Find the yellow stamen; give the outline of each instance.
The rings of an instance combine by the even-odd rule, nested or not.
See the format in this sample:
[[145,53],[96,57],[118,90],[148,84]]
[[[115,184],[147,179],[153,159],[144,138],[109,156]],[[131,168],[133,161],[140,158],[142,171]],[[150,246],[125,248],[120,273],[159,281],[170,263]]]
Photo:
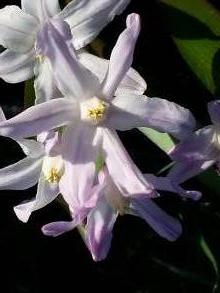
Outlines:
[[100,122],[103,118],[104,114],[105,116],[106,110],[107,108],[105,103],[103,101],[99,101],[95,107],[91,108],[88,109],[88,118],[89,118],[95,122],[96,123]]
[[109,105],[107,102],[95,97],[92,98],[87,100],[81,103],[80,102],[81,119],[91,124],[95,124],[95,125],[99,123],[105,119]]
[[63,174],[62,173],[64,172],[60,172],[55,168],[51,168],[50,172],[45,176],[45,180],[49,182],[50,183],[58,183],[60,180]]
[[39,63],[43,63],[45,59],[45,56],[41,55],[42,54],[38,54],[34,56],[36,57],[35,58]]
[[45,157],[43,162],[42,171],[44,175],[44,179],[50,183],[58,183],[63,175],[64,173],[64,165],[62,157],[59,155],[54,157],[46,156]]

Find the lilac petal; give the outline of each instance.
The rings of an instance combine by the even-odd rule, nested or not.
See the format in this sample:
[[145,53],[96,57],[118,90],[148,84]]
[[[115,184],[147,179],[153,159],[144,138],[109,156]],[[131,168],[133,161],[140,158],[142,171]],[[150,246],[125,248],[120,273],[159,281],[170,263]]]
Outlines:
[[118,137],[116,133],[112,131],[107,129],[102,129],[103,137],[103,147],[105,154],[105,162],[110,175],[112,178],[115,184],[121,193],[125,196],[129,196],[142,193],[146,193],[150,197],[154,197],[156,196],[154,188],[150,183],[148,183],[140,171],[132,161]]
[[28,0],[21,0],[22,10],[31,15],[35,17],[43,24],[47,18],[50,18],[54,16],[60,12],[59,0],[36,0],[32,1]]
[[84,47],[91,42],[108,23],[113,20],[114,17],[122,12],[131,0],[74,0],[69,3],[58,16],[66,20],[69,24],[71,28],[72,34],[74,36],[73,40],[75,49],[79,49]]
[[170,241],[174,241],[181,235],[182,231],[182,227],[179,221],[176,219],[172,217],[165,212],[151,200],[144,198],[140,198],[136,199],[132,199],[131,202],[130,209],[131,209],[130,213],[134,215],[143,218],[160,236]]
[[44,150],[44,146],[40,143],[37,141],[30,139],[20,139],[15,141],[19,144],[23,151],[26,156],[33,158],[38,158],[43,156],[45,152]]
[[95,94],[99,87],[99,83],[97,78],[89,70],[85,68],[80,64],[76,55],[75,50],[73,46],[71,41],[72,37],[68,24],[60,20],[56,20],[45,25],[38,37],[37,43],[37,47],[41,54],[45,55],[50,59],[54,76],[56,80],[58,88],[64,96],[73,97],[79,99],[85,99],[91,97]]
[[34,17],[23,12],[19,7],[13,5],[11,6],[7,6],[1,9],[0,10],[0,44],[4,46],[5,48],[10,49],[16,52],[24,53],[27,52],[33,48],[37,31],[39,25],[37,21]]
[[17,216],[21,221],[26,223],[28,220],[32,212],[42,208],[49,204],[50,203],[57,197],[59,193],[59,189],[58,184],[52,184],[44,180],[43,174],[41,174],[40,177],[37,191],[36,198],[34,198],[29,201],[24,202],[14,207],[14,210]]
[[74,121],[74,115],[77,115],[76,105],[73,101],[63,98],[59,98],[61,99],[56,99],[40,104],[31,107],[21,113],[10,119],[1,123],[0,124],[0,135],[9,137],[16,138],[30,137],[38,134],[44,131],[47,131],[51,129],[65,125]]
[[216,101],[209,102],[208,105],[208,110],[212,123],[218,127],[219,129],[220,125],[220,100],[216,100]]
[[146,127],[153,128],[159,131],[163,132],[167,132],[180,139],[188,135],[192,131],[195,126],[195,121],[190,111],[172,102],[163,99],[157,98],[148,98],[145,96],[139,96],[129,94],[115,97],[112,102],[113,106],[108,116],[106,123],[109,127],[120,130],[126,130],[131,129],[135,127]]
[[115,222],[117,218],[117,214],[106,201],[103,197],[97,204],[97,205],[90,213],[87,218],[86,231],[86,241],[88,248],[90,251],[92,256],[95,261],[100,261],[106,258],[111,245],[112,236],[112,232]]
[[35,158],[27,157],[23,159],[14,164],[8,166],[4,168],[0,169],[0,190],[7,190],[5,189],[14,190],[22,190],[27,189],[35,185],[38,181],[42,165],[42,158],[37,159]]
[[34,70],[35,74],[34,86],[35,90],[35,95],[36,97],[35,102],[36,104],[45,102],[52,99],[62,97],[62,95],[58,89],[53,74],[50,64],[48,59],[45,59],[44,62],[40,63],[36,65]]
[[[141,77],[137,71],[132,68],[130,68],[118,87],[115,94],[118,95],[132,94],[133,95],[141,95],[145,92],[147,87],[146,83],[142,77]],[[79,59],[82,64],[97,76],[100,82],[101,83],[102,83],[105,77],[108,70],[109,64],[109,60],[104,59],[88,53],[86,52],[81,52],[79,55]]]
[[216,159],[219,155],[219,149],[215,147],[215,145],[213,142],[213,127],[209,126],[206,127],[201,129],[197,131],[189,136],[183,141],[176,145],[174,149],[173,148],[169,154],[173,161],[185,161],[189,162],[200,161],[212,160]]
[[168,178],[173,182],[174,188],[175,186],[175,185],[186,181],[191,178],[196,176],[207,169],[212,166],[215,162],[214,160],[205,161],[199,160],[187,160],[184,162],[179,162],[172,168],[168,174]]
[[58,222],[54,222],[44,225],[41,229],[44,235],[49,236],[56,237],[61,235],[65,233],[70,231],[76,227],[76,225],[74,221],[56,221]]
[[2,108],[0,106],[0,122],[6,121],[6,117]]
[[138,14],[133,14],[128,15],[126,23],[127,27],[119,37],[117,42],[111,54],[110,60],[109,67],[105,80],[103,84],[103,94],[107,99],[112,98],[118,86],[131,66],[133,59],[133,55],[136,43],[140,30],[140,18]]
[[77,212],[86,208],[85,205],[91,198],[92,194],[92,190],[96,174],[96,168],[95,164],[97,156],[98,156],[99,148],[95,141],[95,135],[96,129],[92,127],[79,123],[67,128],[63,135],[63,157],[65,165],[65,172],[61,179],[60,184],[60,189],[63,196],[66,201],[70,206],[73,210]]
[[33,51],[31,51],[25,54],[18,53],[8,49],[6,50],[0,54],[0,77],[6,81],[6,82],[13,83],[21,82],[27,80],[33,76],[34,58]]
[[201,192],[197,191],[185,190],[178,184],[184,181],[182,180],[177,182],[175,178],[175,180],[172,180],[172,178],[166,177],[158,177],[151,174],[145,174],[145,178],[154,186],[156,190],[172,192],[172,193],[176,193],[183,197],[184,198],[190,198],[193,200],[198,200],[200,199],[202,195]]

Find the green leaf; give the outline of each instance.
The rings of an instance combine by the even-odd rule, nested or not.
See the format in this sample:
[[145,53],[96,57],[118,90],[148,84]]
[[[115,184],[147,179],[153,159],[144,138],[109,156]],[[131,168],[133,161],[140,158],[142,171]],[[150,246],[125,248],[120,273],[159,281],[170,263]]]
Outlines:
[[200,246],[203,252],[206,256],[210,262],[214,270],[216,276],[216,280],[214,285],[213,288],[213,292],[217,292],[218,288],[218,281],[219,277],[218,266],[217,262],[211,250],[208,245],[208,244],[203,236],[201,236],[200,241]]
[[35,98],[34,81],[32,78],[31,80],[29,80],[25,82],[24,99],[24,107],[27,108],[33,105],[34,105]]
[[198,176],[198,180],[205,186],[211,191],[209,192],[211,192],[217,196],[219,196],[220,184],[220,177],[217,173],[213,168],[210,169],[202,173]]
[[175,144],[171,137],[166,133],[162,133],[152,129],[144,127],[139,127],[141,128],[137,128],[145,135],[154,143],[163,151],[167,153],[175,146]]
[[151,260],[156,264],[162,267],[167,270],[171,273],[181,278],[191,282],[198,283],[208,286],[212,286],[208,278],[207,280],[206,277],[191,271],[188,271],[185,269],[177,267],[174,265],[157,258],[158,257],[152,257]]
[[182,56],[195,74],[207,89],[213,94],[219,94],[220,92],[220,45],[220,14],[208,1],[202,0],[161,0],[161,5],[165,20],[168,23],[171,34]]

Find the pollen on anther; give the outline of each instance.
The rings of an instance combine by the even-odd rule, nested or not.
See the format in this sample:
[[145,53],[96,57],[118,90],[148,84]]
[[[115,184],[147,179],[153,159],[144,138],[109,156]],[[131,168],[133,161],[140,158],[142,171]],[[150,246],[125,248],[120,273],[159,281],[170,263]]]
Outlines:
[[88,109],[88,118],[89,118],[95,122],[98,122],[102,120],[104,115],[105,115],[106,109],[107,108],[105,103],[100,101],[95,107],[91,108]]
[[60,180],[62,176],[62,173],[60,172],[55,168],[51,168],[50,172],[45,176],[45,180],[49,182],[50,183],[58,183]]
[[45,56],[40,54],[36,54],[38,55],[35,55],[35,59],[40,63],[43,63],[45,59]]

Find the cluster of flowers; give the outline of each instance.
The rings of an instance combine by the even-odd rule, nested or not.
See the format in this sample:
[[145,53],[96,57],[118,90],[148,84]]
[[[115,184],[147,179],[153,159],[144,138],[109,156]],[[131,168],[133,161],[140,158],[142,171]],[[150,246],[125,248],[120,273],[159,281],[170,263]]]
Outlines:
[[[199,199],[201,193],[183,190],[180,184],[217,161],[220,154],[220,103],[214,102],[209,105],[209,110],[214,126],[210,126],[194,132],[195,120],[190,111],[172,102],[158,98],[150,98],[143,95],[146,89],[146,84],[142,77],[131,67],[135,46],[140,30],[140,17],[136,14],[128,15],[125,29],[118,38],[109,60],[102,59],[87,52],[83,47],[93,40],[105,25],[124,10],[130,0],[73,0],[61,11],[58,0],[21,0],[22,9],[16,6],[7,6],[0,10],[0,42],[6,49],[0,56],[0,77],[10,83],[22,82],[34,76],[34,83],[36,100],[34,105],[9,120],[5,118],[3,111],[0,112],[0,135],[12,138],[20,145],[26,157],[20,161],[0,170],[0,189],[11,189],[22,190],[38,184],[36,197],[13,208],[20,221],[27,222],[32,212],[45,206],[61,194],[69,208],[72,220],[50,223],[42,227],[44,235],[57,236],[80,225],[84,227],[84,240],[95,261],[105,259],[110,247],[113,227],[118,215],[122,215],[126,213],[141,217],[161,236],[171,241],[175,240],[181,233],[182,228],[180,222],[166,213],[154,203],[153,198],[160,196],[156,190],[166,190],[178,194],[184,198],[189,197],[195,200]],[[157,177],[151,174],[142,174],[131,159],[119,139],[116,130],[125,131],[137,127],[147,127],[171,134],[180,142],[170,153],[170,157],[177,162],[166,177]]]

